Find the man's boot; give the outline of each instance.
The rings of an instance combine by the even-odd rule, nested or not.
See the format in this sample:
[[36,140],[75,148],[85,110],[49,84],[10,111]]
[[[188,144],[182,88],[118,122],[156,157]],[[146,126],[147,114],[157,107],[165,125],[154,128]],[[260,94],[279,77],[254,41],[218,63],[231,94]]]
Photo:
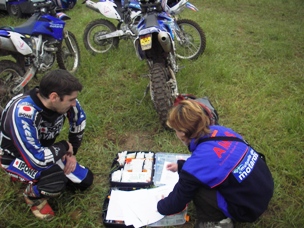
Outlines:
[[35,190],[33,185],[31,184],[29,184],[26,188],[23,194],[24,196],[24,198],[28,206],[30,206],[31,210],[36,217],[45,220],[50,220],[55,216],[54,212],[50,206],[45,198],[43,198],[37,197],[37,193],[35,193]]

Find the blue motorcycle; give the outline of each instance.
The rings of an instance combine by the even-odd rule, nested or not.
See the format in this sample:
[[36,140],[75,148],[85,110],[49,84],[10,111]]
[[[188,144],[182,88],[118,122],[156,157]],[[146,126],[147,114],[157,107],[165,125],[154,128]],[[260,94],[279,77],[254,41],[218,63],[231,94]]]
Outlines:
[[[64,30],[65,24],[65,20],[70,19],[67,15],[57,10],[52,1],[35,2],[35,13],[22,25],[15,27],[6,26],[0,28],[0,56],[7,56],[9,59],[0,61],[0,106],[4,106],[11,97],[19,93],[26,91],[29,81],[39,72],[44,72],[49,70],[54,66],[56,61],[60,69],[65,69],[74,74],[80,65],[80,50],[74,34],[69,31]],[[16,61],[10,60],[12,56]]]
[[[140,1],[138,0],[100,0],[97,2],[90,0],[84,0],[83,4],[85,4],[88,8],[93,10],[102,15],[103,19],[97,19],[91,22],[85,27],[83,39],[86,49],[93,54],[99,54],[107,52],[113,48],[117,48],[121,39],[130,39],[132,40],[137,37],[137,26],[142,16]],[[168,13],[175,19],[175,28],[174,33],[177,42],[176,55],[178,59],[196,59],[204,52],[206,45],[206,39],[205,34],[199,24],[192,20],[186,19],[181,19],[180,15],[184,9],[189,9],[195,12],[199,10],[187,0],[170,0],[166,1],[162,0],[162,4],[167,6],[165,10]],[[103,18],[116,19],[119,23],[116,26],[109,20]]]
[[[10,16],[18,17],[20,18],[25,14],[33,14],[35,10],[34,4],[38,1],[36,0],[0,0],[0,10],[4,10],[8,12]],[[52,0],[57,7],[63,10],[67,10],[71,9],[76,5],[77,1],[78,0]]]
[[146,60],[150,68],[148,89],[150,90],[150,95],[155,108],[159,116],[161,124],[166,128],[167,115],[174,102],[175,99],[178,95],[177,81],[175,75],[178,71],[178,67],[176,61],[176,57],[174,39],[174,32],[175,26],[174,19],[164,11],[160,2],[149,0],[147,1],[141,0],[141,11],[143,15],[142,18],[137,27],[138,31],[138,35],[134,42],[134,44],[137,56],[142,60]]

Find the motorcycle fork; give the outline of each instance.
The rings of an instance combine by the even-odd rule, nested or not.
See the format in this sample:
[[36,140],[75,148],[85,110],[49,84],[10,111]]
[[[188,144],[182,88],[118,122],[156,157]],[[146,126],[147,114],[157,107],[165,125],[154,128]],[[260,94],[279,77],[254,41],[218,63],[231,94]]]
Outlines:
[[67,31],[64,31],[64,39],[66,42],[67,47],[69,51],[70,54],[71,52],[73,56],[74,56],[76,52],[72,44],[71,45],[71,40],[69,36]]

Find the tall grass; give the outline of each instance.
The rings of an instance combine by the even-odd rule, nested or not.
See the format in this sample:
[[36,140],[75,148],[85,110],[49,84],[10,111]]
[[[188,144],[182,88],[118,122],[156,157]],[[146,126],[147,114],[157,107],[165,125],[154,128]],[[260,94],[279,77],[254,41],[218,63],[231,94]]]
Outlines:
[[[300,0],[240,0],[204,1],[192,0],[191,2],[201,10],[196,13],[185,11],[182,15],[199,23],[205,32],[207,39],[207,46],[204,54],[195,61],[178,61],[183,67],[177,75],[180,93],[190,93],[200,96],[208,96],[216,107],[220,116],[220,123],[240,133],[259,151],[265,154],[275,182],[275,192],[268,209],[259,220],[252,224],[236,224],[236,227],[304,227],[304,221],[304,112],[304,22],[304,2]],[[83,144],[77,156],[80,163],[91,168],[95,174],[94,184],[88,192],[72,194],[68,191],[50,202],[56,213],[56,218],[50,222],[38,221],[30,212],[22,198],[22,184],[11,184],[4,172],[0,173],[1,186],[0,207],[0,227],[103,227],[101,216],[103,201],[109,189],[108,176],[112,160],[119,150],[151,150],[157,152],[188,153],[171,131],[166,131],[161,127],[149,96],[143,97],[149,79],[143,77],[148,71],[147,64],[137,58],[131,41],[121,40],[119,48],[106,54],[93,56],[84,48],[82,37],[85,26],[91,21],[102,17],[78,2],[74,9],[66,13],[73,19],[67,22],[67,28],[76,35],[81,49],[81,66],[76,75],[85,86],[79,98],[88,116],[87,127]],[[25,20],[1,16],[0,25],[17,25]],[[183,226],[191,228],[195,216],[190,207],[191,221]],[[64,132],[61,137],[66,137]]]

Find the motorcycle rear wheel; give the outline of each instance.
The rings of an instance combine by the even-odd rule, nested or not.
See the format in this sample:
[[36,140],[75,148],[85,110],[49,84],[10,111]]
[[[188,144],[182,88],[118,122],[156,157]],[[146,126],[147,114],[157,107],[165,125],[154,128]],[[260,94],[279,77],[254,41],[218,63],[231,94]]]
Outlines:
[[174,99],[172,96],[172,91],[170,87],[167,83],[167,82],[169,78],[169,70],[165,67],[164,63],[155,63],[151,66],[150,75],[151,73],[150,86],[150,94],[155,108],[159,116],[160,121],[163,127],[167,129],[169,128],[166,124],[167,116],[169,111],[173,105]]
[[80,65],[80,49],[77,41],[75,35],[71,32],[66,30],[66,34],[61,44],[58,49],[57,54],[56,52],[57,61],[59,68],[64,69],[68,71],[73,74],[77,71]]
[[182,59],[187,59],[194,60],[198,58],[205,50],[206,46],[206,39],[205,34],[201,27],[195,22],[191,20],[187,19],[182,19],[177,21],[180,31],[177,30],[176,33],[180,40],[175,42],[176,44],[176,54],[177,58]]
[[[8,101],[17,94],[12,93],[12,89],[20,83],[23,79],[23,77],[25,73],[23,69],[16,63],[10,60],[1,60],[0,63],[0,106],[4,108]],[[26,85],[19,93],[23,93],[28,90]]]
[[101,40],[97,40],[98,35],[103,35],[116,31],[116,29],[115,25],[111,22],[107,20],[102,19],[98,19],[89,23],[86,27],[84,31],[83,39],[85,48],[93,54],[96,54],[105,53],[111,49],[112,48],[117,48],[119,43],[119,38],[117,37]]

